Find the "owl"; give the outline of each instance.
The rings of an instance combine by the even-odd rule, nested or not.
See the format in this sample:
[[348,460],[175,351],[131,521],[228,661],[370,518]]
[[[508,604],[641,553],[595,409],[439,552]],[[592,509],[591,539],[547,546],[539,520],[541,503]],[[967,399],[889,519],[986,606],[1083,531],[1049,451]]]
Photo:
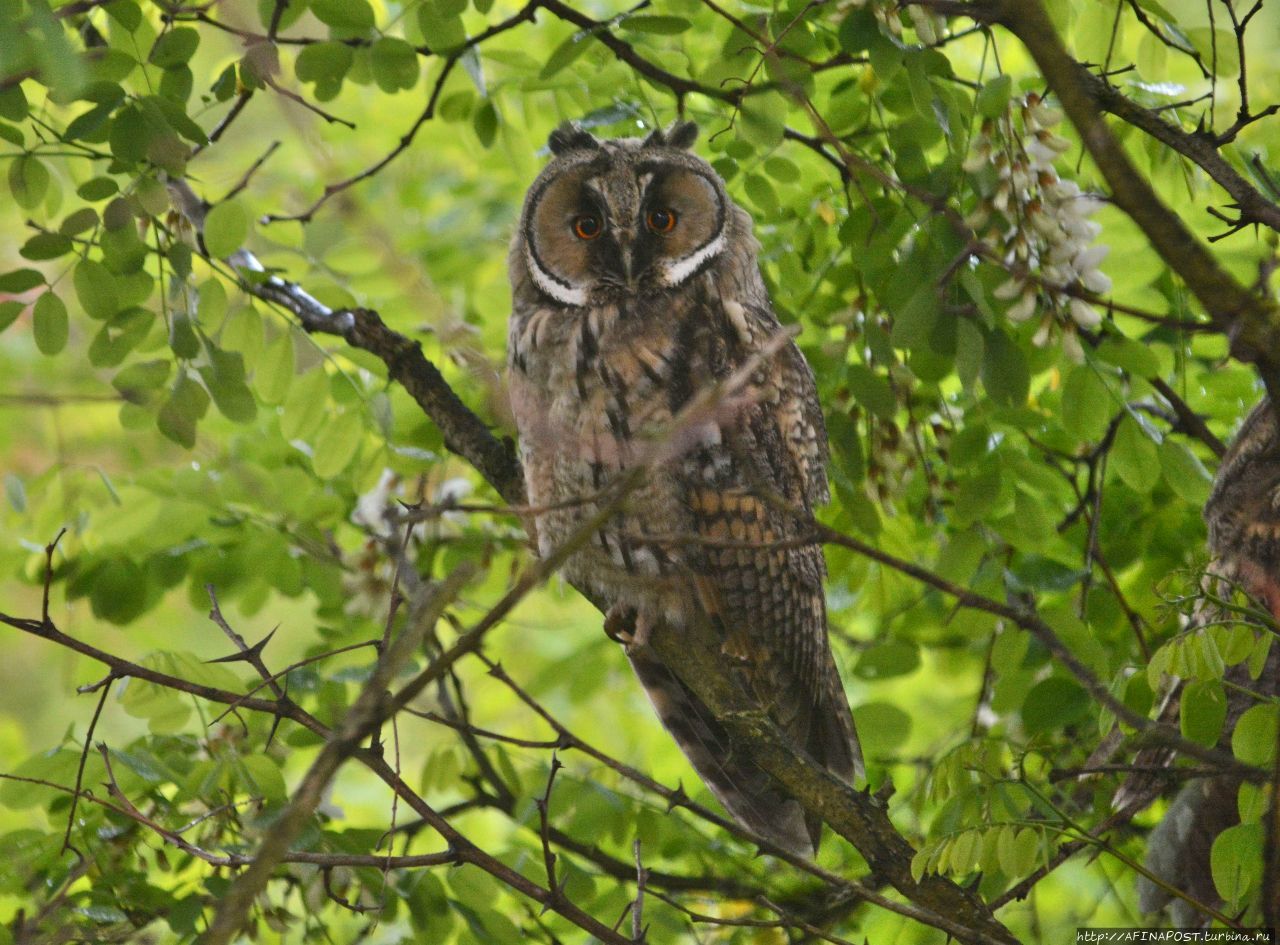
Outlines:
[[[1187,630],[1247,618],[1224,612],[1217,600],[1230,599],[1237,588],[1280,622],[1280,428],[1270,402],[1265,400],[1252,411],[1221,461],[1204,513],[1212,558],[1202,582],[1207,593],[1190,618]],[[1157,885],[1144,876],[1138,879],[1139,907],[1149,914],[1166,908],[1180,927],[1207,923],[1209,916],[1168,892],[1167,885],[1179,888],[1198,901],[1219,908],[1222,904],[1212,876],[1210,857],[1213,842],[1221,831],[1239,822],[1237,799],[1241,778],[1230,774],[1185,780],[1169,807],[1147,841],[1146,867],[1164,882]],[[1272,646],[1258,679],[1251,679],[1246,663],[1233,664],[1224,674],[1227,708],[1219,747],[1229,751],[1231,735],[1239,718],[1252,706],[1280,694],[1280,647]],[[1135,769],[1113,797],[1113,807],[1131,816],[1152,803],[1172,781],[1159,771],[1174,764],[1176,752],[1163,746],[1140,750],[1134,762]],[[1176,681],[1167,689],[1157,715],[1160,721],[1178,728],[1182,682]]]
[[[566,577],[609,605],[605,629],[623,629],[629,659],[658,716],[712,792],[738,821],[787,851],[812,856],[822,827],[731,743],[723,726],[645,642],[655,626],[675,632],[705,619],[720,633],[723,672],[740,680],[748,694],[813,760],[850,783],[863,774],[862,758],[846,696],[828,642],[823,587],[826,567],[819,547],[802,539],[811,533],[815,506],[827,501],[825,431],[812,372],[797,346],[783,338],[760,275],[751,218],[732,202],[713,167],[689,151],[698,133],[693,123],[680,122],[641,138],[602,140],[569,123],[550,135],[551,161],[529,188],[508,261],[514,302],[508,337],[509,388],[539,552],[545,557],[599,516],[601,495],[627,471],[645,465],[643,480],[564,563]],[[705,398],[712,385],[746,373],[751,382],[718,401]],[[676,427],[684,409],[701,396],[708,405],[693,424]]]

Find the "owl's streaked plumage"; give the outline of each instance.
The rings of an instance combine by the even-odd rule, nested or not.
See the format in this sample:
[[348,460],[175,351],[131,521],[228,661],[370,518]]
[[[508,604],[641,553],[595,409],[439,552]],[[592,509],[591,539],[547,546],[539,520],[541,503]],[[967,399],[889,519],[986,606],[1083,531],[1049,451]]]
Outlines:
[[[1191,616],[1187,631],[1241,616],[1224,612],[1216,600],[1229,599],[1240,589],[1280,622],[1280,426],[1270,402],[1265,400],[1253,409],[1222,459],[1204,513],[1212,559],[1203,580],[1208,593]],[[1210,869],[1210,854],[1214,840],[1223,830],[1239,822],[1237,795],[1242,779],[1232,774],[1192,779],[1184,783],[1148,839],[1146,867],[1164,882],[1217,909],[1223,906]],[[1272,646],[1258,678],[1251,680],[1247,662],[1228,667],[1224,675],[1227,706],[1219,747],[1228,750],[1237,720],[1260,699],[1280,695],[1280,647]],[[1114,809],[1132,815],[1151,804],[1172,782],[1158,770],[1175,764],[1176,752],[1164,746],[1140,750],[1134,761],[1134,770],[1113,797]],[[1139,907],[1147,914],[1167,909],[1180,927],[1207,924],[1209,916],[1145,877],[1138,877]],[[1161,722],[1178,728],[1182,682],[1177,680],[1168,687],[1157,715]]]
[[[570,124],[555,131],[549,142],[554,158],[529,189],[509,260],[514,303],[509,329],[509,381],[527,487],[542,553],[556,547],[596,510],[594,503],[572,501],[595,495],[623,470],[642,461],[689,400],[742,367],[781,331],[761,279],[750,217],[730,200],[716,171],[689,151],[697,128],[679,123],[645,139],[599,140]],[[565,574],[612,604],[611,614],[639,627],[681,627],[707,616],[723,635],[724,672],[737,673],[758,703],[815,760],[849,782],[863,773],[852,718],[828,642],[823,591],[825,564],[817,545],[781,545],[812,527],[814,506],[827,501],[825,432],[813,376],[799,349],[789,342],[756,369],[746,390],[720,404],[691,432],[686,430],[611,521],[567,561]],[[787,850],[811,854],[821,829],[764,772],[735,753],[722,726],[641,640],[627,649],[634,668],[663,722],[710,788],[738,820]]]

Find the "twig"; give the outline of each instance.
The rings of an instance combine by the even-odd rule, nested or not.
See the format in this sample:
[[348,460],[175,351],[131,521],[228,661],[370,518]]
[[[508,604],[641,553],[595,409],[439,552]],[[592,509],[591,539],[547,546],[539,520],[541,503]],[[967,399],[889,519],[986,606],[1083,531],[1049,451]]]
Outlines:
[[[101,686],[100,695],[87,730],[80,755],[75,783],[69,808],[61,850],[75,849],[70,842],[78,804],[82,791],[84,772],[94,733],[110,690],[110,683],[114,681],[114,677],[109,675],[105,684]],[[77,849],[76,854],[84,858]]]
[[639,945],[645,941],[645,934],[646,930],[643,924],[643,910],[645,890],[649,877],[649,871],[643,866],[641,856],[641,842],[638,838],[633,841],[633,849],[636,871],[636,879],[637,891],[632,907],[632,940]]
[[400,669],[419,648],[422,639],[471,576],[471,568],[458,569],[443,582],[420,595],[413,603],[404,629],[383,654],[360,695],[335,729],[292,796],[292,800],[265,835],[251,865],[223,895],[203,940],[204,945],[228,945],[243,927],[252,904],[266,884],[272,871],[313,815],[325,788],[344,762],[356,753],[362,740],[393,712],[386,690]]

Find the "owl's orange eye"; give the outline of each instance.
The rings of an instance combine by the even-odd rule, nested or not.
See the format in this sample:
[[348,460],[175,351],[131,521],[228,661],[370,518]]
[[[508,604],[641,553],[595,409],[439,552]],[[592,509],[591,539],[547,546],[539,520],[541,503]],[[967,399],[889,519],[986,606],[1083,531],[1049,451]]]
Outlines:
[[578,218],[574,221],[573,228],[575,233],[580,239],[587,240],[592,240],[599,236],[602,230],[600,221],[598,217],[591,215],[585,215]]
[[646,220],[648,227],[653,231],[659,233],[667,233],[674,229],[677,221],[677,216],[674,211],[663,209],[649,211]]

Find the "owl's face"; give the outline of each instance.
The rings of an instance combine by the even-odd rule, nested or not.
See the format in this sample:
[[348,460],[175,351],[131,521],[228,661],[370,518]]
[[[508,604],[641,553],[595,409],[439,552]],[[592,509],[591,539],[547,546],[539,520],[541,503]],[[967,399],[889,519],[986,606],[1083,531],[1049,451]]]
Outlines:
[[549,298],[571,307],[657,293],[681,285],[726,250],[731,206],[718,175],[706,162],[686,151],[698,133],[692,123],[682,122],[644,138],[601,141],[570,124],[551,134],[550,146],[555,158],[535,181],[526,198],[517,247],[536,287]]

